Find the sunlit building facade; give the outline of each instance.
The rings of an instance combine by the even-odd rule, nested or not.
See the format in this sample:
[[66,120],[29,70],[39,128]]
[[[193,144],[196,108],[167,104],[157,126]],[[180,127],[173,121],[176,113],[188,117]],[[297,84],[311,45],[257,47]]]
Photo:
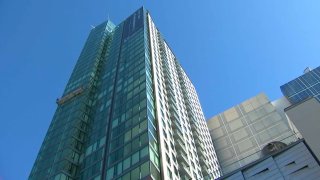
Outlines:
[[28,179],[47,179],[62,180],[81,179],[85,180],[138,179],[168,179],[172,180],[185,179],[212,179],[220,176],[220,169],[201,107],[194,87],[177,60],[173,53],[155,25],[149,13],[142,7],[117,26],[108,20],[92,29],[87,40],[63,94],[61,98],[57,99],[57,108],[30,175]]
[[245,101],[211,118],[207,122],[212,139],[220,164],[222,171],[224,175],[248,164],[264,156],[263,149],[266,145],[272,142],[279,142],[289,144],[296,141],[297,137],[290,127],[288,120],[276,108],[269,100],[265,94],[262,93]]

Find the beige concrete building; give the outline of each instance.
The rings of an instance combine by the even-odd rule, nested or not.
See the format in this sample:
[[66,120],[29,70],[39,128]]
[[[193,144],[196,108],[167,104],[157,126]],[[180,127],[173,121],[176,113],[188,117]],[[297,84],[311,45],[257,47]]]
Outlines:
[[271,102],[271,104],[275,107],[278,112],[282,117],[282,118],[287,119],[289,126],[293,132],[299,139],[301,139],[303,138],[301,134],[294,124],[290,119],[287,114],[286,115],[285,109],[293,105],[288,101],[289,100],[285,97],[282,97],[278,99]]
[[223,174],[227,173],[244,166],[264,156],[261,151],[265,145],[271,142],[278,141],[288,144],[297,140],[296,136],[291,129],[287,120],[275,107],[268,99],[265,94],[262,93],[213,117],[207,121],[208,126],[221,168],[222,168]]

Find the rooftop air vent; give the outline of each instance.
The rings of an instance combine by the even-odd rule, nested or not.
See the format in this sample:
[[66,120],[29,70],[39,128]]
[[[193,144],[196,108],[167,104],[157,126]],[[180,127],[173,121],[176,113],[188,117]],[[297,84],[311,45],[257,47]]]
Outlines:
[[278,151],[279,151],[287,146],[285,143],[277,141],[273,142],[271,142],[266,145],[262,150],[262,151],[263,156],[269,155],[274,153]]

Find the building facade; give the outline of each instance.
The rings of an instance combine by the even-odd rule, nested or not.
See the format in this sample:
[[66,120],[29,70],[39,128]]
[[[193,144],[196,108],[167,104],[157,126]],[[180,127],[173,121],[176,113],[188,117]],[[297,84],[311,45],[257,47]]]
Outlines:
[[285,109],[286,114],[293,123],[297,129],[298,129],[302,136],[306,141],[317,158],[320,159],[320,149],[319,138],[320,116],[320,103],[314,98],[310,98],[291,106]]
[[247,100],[240,104],[231,108],[226,111],[215,116],[207,121],[210,133],[220,164],[223,174],[225,174],[244,166],[264,156],[263,155],[262,150],[268,143],[277,141],[289,144],[297,140],[297,138],[289,126],[288,121],[283,115],[279,113],[275,107],[263,93]]
[[312,70],[308,67],[304,72],[304,74],[297,78],[281,86],[280,88],[282,92],[287,99],[293,104],[300,102],[310,97],[315,97],[319,102],[320,100],[320,66]]
[[303,139],[301,139],[278,151],[266,156],[243,167],[225,175],[219,178],[219,180],[229,180],[262,179],[295,179],[299,180],[304,179],[314,179],[312,180],[320,179],[320,165],[319,163],[306,143]]
[[103,180],[118,179],[126,180],[133,179],[212,179],[220,176],[220,169],[201,107],[194,87],[177,60],[177,59],[156,27],[148,11],[142,7],[117,26],[108,21],[95,27],[91,31],[61,98],[57,99],[57,108],[30,175],[28,179],[53,179],[58,180],[85,179]]
[[310,68],[306,68],[303,75],[296,78],[281,86],[280,88],[285,97],[291,102],[291,105],[285,108],[285,111],[290,120],[294,125],[294,127],[298,130],[309,145],[318,158],[320,158],[320,147],[317,139],[320,123],[320,66],[312,70]]

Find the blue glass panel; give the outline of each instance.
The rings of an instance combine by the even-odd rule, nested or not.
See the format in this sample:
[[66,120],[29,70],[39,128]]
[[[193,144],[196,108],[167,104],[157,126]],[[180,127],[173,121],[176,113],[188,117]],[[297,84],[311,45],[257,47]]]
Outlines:
[[320,94],[320,83],[317,84],[312,87],[314,93],[316,94]]
[[143,8],[141,8],[132,15],[128,18],[127,19],[124,24],[123,34],[123,38],[124,40],[128,37],[135,33],[138,30],[143,27],[144,23],[143,18]]
[[281,85],[281,90],[284,95],[288,97],[294,94],[294,90],[292,89],[291,88],[289,83],[286,84],[282,86]]
[[311,72],[304,74],[300,79],[301,81],[305,83],[306,86],[311,86],[317,83],[318,82],[316,78],[311,74]]

